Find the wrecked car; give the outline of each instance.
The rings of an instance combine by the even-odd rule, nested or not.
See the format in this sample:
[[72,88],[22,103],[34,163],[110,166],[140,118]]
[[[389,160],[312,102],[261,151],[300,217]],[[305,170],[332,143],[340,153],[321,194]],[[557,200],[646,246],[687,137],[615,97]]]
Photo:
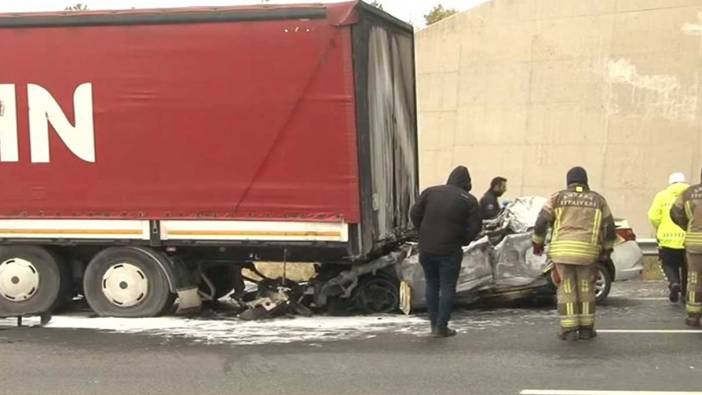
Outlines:
[[[488,299],[507,301],[542,297],[551,298],[555,295],[556,286],[552,283],[550,274],[553,267],[546,254],[536,257],[532,252],[532,229],[540,210],[546,201],[544,197],[522,197],[507,205],[497,218],[484,222],[481,237],[463,249],[463,261],[457,285],[457,303],[465,305]],[[643,255],[631,236],[632,232],[625,221],[617,220],[619,240],[615,247],[611,260],[598,263],[596,290],[597,301],[602,302],[607,298],[616,275],[624,272],[632,275],[622,276],[624,280],[632,278],[643,269]],[[416,246],[414,252],[397,266],[397,270],[401,283],[401,298],[403,311],[424,307],[425,281]]]

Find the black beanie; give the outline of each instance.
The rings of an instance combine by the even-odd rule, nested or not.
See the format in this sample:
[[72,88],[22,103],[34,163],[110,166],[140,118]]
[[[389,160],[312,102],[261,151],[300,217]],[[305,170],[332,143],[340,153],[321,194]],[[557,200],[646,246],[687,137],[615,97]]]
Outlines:
[[573,168],[568,171],[567,176],[567,185],[576,184],[583,184],[588,185],[588,178],[586,170],[583,168],[578,166]]

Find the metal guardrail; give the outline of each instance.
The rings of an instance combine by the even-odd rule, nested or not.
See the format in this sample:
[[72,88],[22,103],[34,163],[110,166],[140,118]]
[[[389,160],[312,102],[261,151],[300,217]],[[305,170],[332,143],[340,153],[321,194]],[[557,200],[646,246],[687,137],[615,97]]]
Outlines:
[[645,256],[654,256],[658,255],[658,248],[657,243],[655,239],[638,239],[637,242],[642,251]]

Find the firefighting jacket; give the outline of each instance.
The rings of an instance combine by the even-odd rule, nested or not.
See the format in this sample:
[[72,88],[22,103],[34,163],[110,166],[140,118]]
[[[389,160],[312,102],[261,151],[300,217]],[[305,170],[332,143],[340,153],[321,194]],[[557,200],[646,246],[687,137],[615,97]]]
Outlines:
[[564,264],[587,265],[596,263],[603,250],[608,250],[612,248],[617,237],[613,217],[606,201],[602,196],[581,184],[573,184],[563,191],[554,194],[542,209],[537,219],[534,230],[533,242],[537,244],[544,244],[548,230],[552,229],[551,241],[548,255],[553,262]]
[[679,226],[687,231],[685,239],[685,247],[688,253],[695,254],[702,254],[702,184],[698,184],[690,187],[677,199],[670,211],[671,219]]
[[674,249],[684,249],[685,235],[685,231],[674,222],[670,216],[670,211],[677,198],[681,196],[683,192],[689,188],[689,185],[682,183],[677,183],[669,186],[664,190],[658,193],[655,197],[648,213],[649,220],[656,230],[656,234],[659,247]]

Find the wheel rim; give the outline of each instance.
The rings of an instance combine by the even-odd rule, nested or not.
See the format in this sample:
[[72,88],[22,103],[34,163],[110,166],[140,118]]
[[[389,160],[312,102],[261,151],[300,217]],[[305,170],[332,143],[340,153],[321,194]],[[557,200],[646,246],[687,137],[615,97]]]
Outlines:
[[0,263],[0,295],[7,300],[14,302],[23,302],[33,297],[36,293],[39,287],[39,274],[34,265],[30,262],[26,260],[18,258],[13,258]]
[[604,274],[602,270],[598,270],[596,279],[595,284],[596,297],[598,298],[604,293],[606,286],[606,279]]
[[382,280],[374,280],[364,285],[359,296],[363,308],[367,311],[375,313],[386,313],[394,310],[399,302],[398,295],[394,290],[394,286],[389,282]]
[[127,263],[121,263],[111,266],[105,273],[102,280],[102,291],[106,298],[113,304],[122,307],[132,307],[142,302],[148,294],[148,279],[142,270],[137,266]]

